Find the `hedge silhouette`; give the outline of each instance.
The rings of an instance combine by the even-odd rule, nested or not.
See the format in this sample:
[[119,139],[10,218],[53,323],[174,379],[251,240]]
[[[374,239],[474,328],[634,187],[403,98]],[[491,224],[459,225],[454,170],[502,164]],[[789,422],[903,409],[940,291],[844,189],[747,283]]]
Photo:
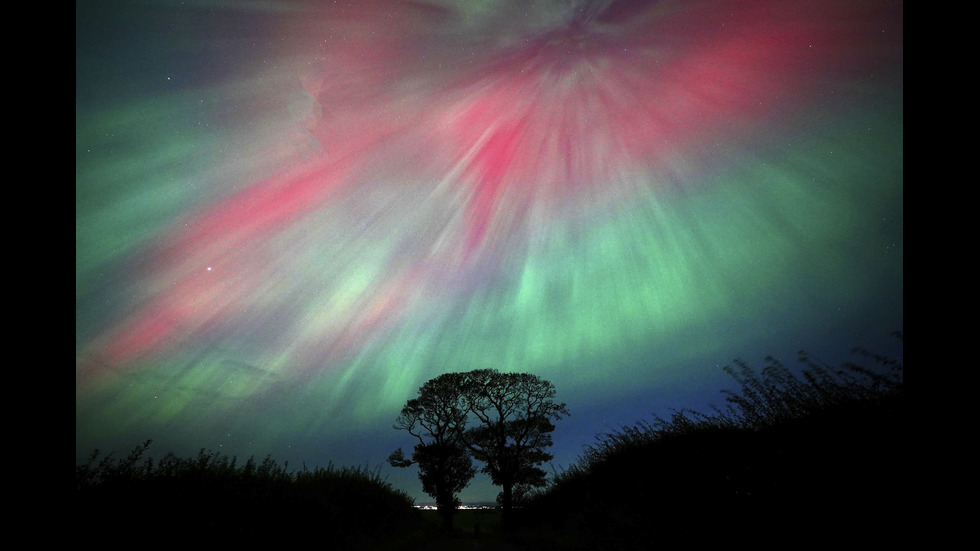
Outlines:
[[904,486],[907,439],[903,364],[899,361],[856,349],[862,359],[874,362],[871,368],[853,362],[834,369],[801,352],[802,369],[794,372],[770,357],[760,373],[740,361],[725,369],[739,384],[740,392],[725,392],[728,406],[705,413],[683,410],[597,437],[574,465],[557,474],[551,487],[529,499],[523,515],[524,526],[535,529],[537,549],[648,549],[651,545],[732,544],[741,541],[759,545],[794,545],[803,541],[865,541],[878,543],[897,538],[902,528],[898,521],[905,498]]
[[327,466],[293,472],[270,457],[258,462],[251,458],[241,465],[236,459],[202,449],[196,458],[180,458],[169,452],[157,462],[145,455],[152,441],[147,440],[122,459],[102,455],[96,450],[86,464],[76,466],[77,525],[82,537],[125,539],[173,542],[205,541],[250,543],[273,542],[279,544],[300,537],[305,541],[312,535],[328,549],[370,549],[419,525],[419,514],[410,495],[392,488],[380,475],[380,470]]

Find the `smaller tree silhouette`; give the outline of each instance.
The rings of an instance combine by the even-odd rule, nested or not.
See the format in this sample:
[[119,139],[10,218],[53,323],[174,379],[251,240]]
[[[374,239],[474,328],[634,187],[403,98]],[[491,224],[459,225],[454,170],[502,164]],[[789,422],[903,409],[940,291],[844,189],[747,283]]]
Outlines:
[[411,458],[407,458],[400,447],[388,457],[389,464],[396,467],[407,467],[416,463],[419,468],[419,478],[426,494],[434,498],[447,532],[452,529],[454,512],[461,502],[456,495],[466,487],[476,472],[468,451],[459,440],[459,435],[465,425],[467,414],[460,394],[461,374],[447,374],[427,382],[419,389],[419,397],[409,400],[398,417],[394,428],[406,431],[420,441],[415,445]]

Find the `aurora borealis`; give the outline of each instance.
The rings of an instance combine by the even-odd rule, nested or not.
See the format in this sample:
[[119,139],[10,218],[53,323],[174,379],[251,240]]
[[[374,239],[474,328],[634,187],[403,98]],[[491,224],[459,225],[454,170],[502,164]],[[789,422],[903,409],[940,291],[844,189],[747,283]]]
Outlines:
[[[531,372],[553,382],[572,413],[555,432],[555,466],[567,465],[595,434],[674,408],[721,404],[725,363],[809,350],[834,363],[855,346],[875,347],[903,325],[903,3],[874,1],[520,1],[516,0],[194,1],[78,1],[76,5],[76,456],[98,448],[122,452],[151,437],[156,450],[191,454],[204,447],[240,457],[272,455],[291,464],[379,464],[406,440],[390,427],[401,407],[426,380],[446,372],[485,368]],[[478,479],[463,499],[492,499],[496,492]],[[392,481],[417,494],[414,473],[392,472]]]

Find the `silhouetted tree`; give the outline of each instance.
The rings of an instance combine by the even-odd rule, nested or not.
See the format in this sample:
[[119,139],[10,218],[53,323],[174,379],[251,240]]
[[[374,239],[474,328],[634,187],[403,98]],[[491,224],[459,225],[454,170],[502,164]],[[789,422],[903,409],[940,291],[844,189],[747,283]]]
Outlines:
[[545,472],[537,466],[554,457],[544,450],[552,445],[551,433],[556,429],[552,421],[569,414],[565,403],[555,403],[556,390],[553,384],[537,376],[524,373],[501,373],[495,370],[477,370],[466,373],[464,390],[466,408],[476,421],[476,426],[465,431],[462,436],[463,441],[476,459],[486,464],[482,471],[490,476],[493,483],[503,488],[498,500],[503,510],[505,521],[512,506],[515,487],[539,487],[545,485]]
[[459,437],[465,426],[467,415],[465,401],[462,396],[463,374],[454,373],[440,376],[425,383],[419,390],[419,396],[407,402],[396,421],[394,428],[404,430],[419,440],[409,460],[400,448],[390,455],[388,460],[391,465],[401,468],[418,463],[420,480],[426,493],[435,499],[447,531],[452,529],[453,515],[460,502],[457,495],[469,482],[475,474],[471,458]]
[[493,483],[503,488],[498,500],[506,518],[513,505],[514,489],[545,486],[545,472],[537,466],[553,457],[544,450],[552,445],[553,421],[569,414],[566,405],[554,401],[556,393],[554,385],[534,375],[522,373],[501,373],[495,370],[475,370],[470,372],[444,374],[425,383],[419,390],[419,396],[407,402],[394,427],[405,430],[420,440],[409,460],[400,449],[388,458],[393,466],[419,465],[424,491],[437,499],[437,505],[450,527],[452,511],[458,503],[455,494],[464,488],[475,472],[467,454],[484,463],[482,471],[490,476]]

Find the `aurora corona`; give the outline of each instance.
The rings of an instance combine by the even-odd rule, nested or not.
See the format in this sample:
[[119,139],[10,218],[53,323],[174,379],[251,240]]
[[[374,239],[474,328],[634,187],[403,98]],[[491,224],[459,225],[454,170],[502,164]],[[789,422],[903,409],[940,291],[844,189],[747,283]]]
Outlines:
[[[697,1],[693,2],[389,2],[289,3],[263,33],[281,41],[269,62],[238,75],[204,77],[180,97],[201,93],[206,116],[248,103],[250,120],[277,122],[250,131],[222,118],[162,167],[176,167],[204,146],[222,153],[192,173],[203,189],[152,207],[119,198],[118,207],[156,215],[154,227],[124,246],[102,247],[121,224],[95,203],[108,161],[77,161],[76,312],[110,296],[112,307],[90,317],[76,313],[76,406],[87,434],[100,439],[99,419],[157,426],[191,422],[220,431],[288,404],[318,404],[314,414],[287,413],[259,432],[274,441],[282,431],[314,433],[341,415],[381,425],[418,385],[441,372],[486,368],[527,371],[547,377],[572,396],[598,386],[600,395],[677,377],[678,365],[705,354],[734,354],[740,345],[792,327],[788,309],[809,310],[821,318],[832,305],[853,302],[895,267],[840,248],[847,235],[863,233],[901,206],[901,149],[888,138],[901,129],[889,83],[900,80],[902,27],[891,2]],[[148,193],[137,162],[123,180]],[[655,361],[613,360],[666,349]],[[122,110],[110,104],[93,121]]]

